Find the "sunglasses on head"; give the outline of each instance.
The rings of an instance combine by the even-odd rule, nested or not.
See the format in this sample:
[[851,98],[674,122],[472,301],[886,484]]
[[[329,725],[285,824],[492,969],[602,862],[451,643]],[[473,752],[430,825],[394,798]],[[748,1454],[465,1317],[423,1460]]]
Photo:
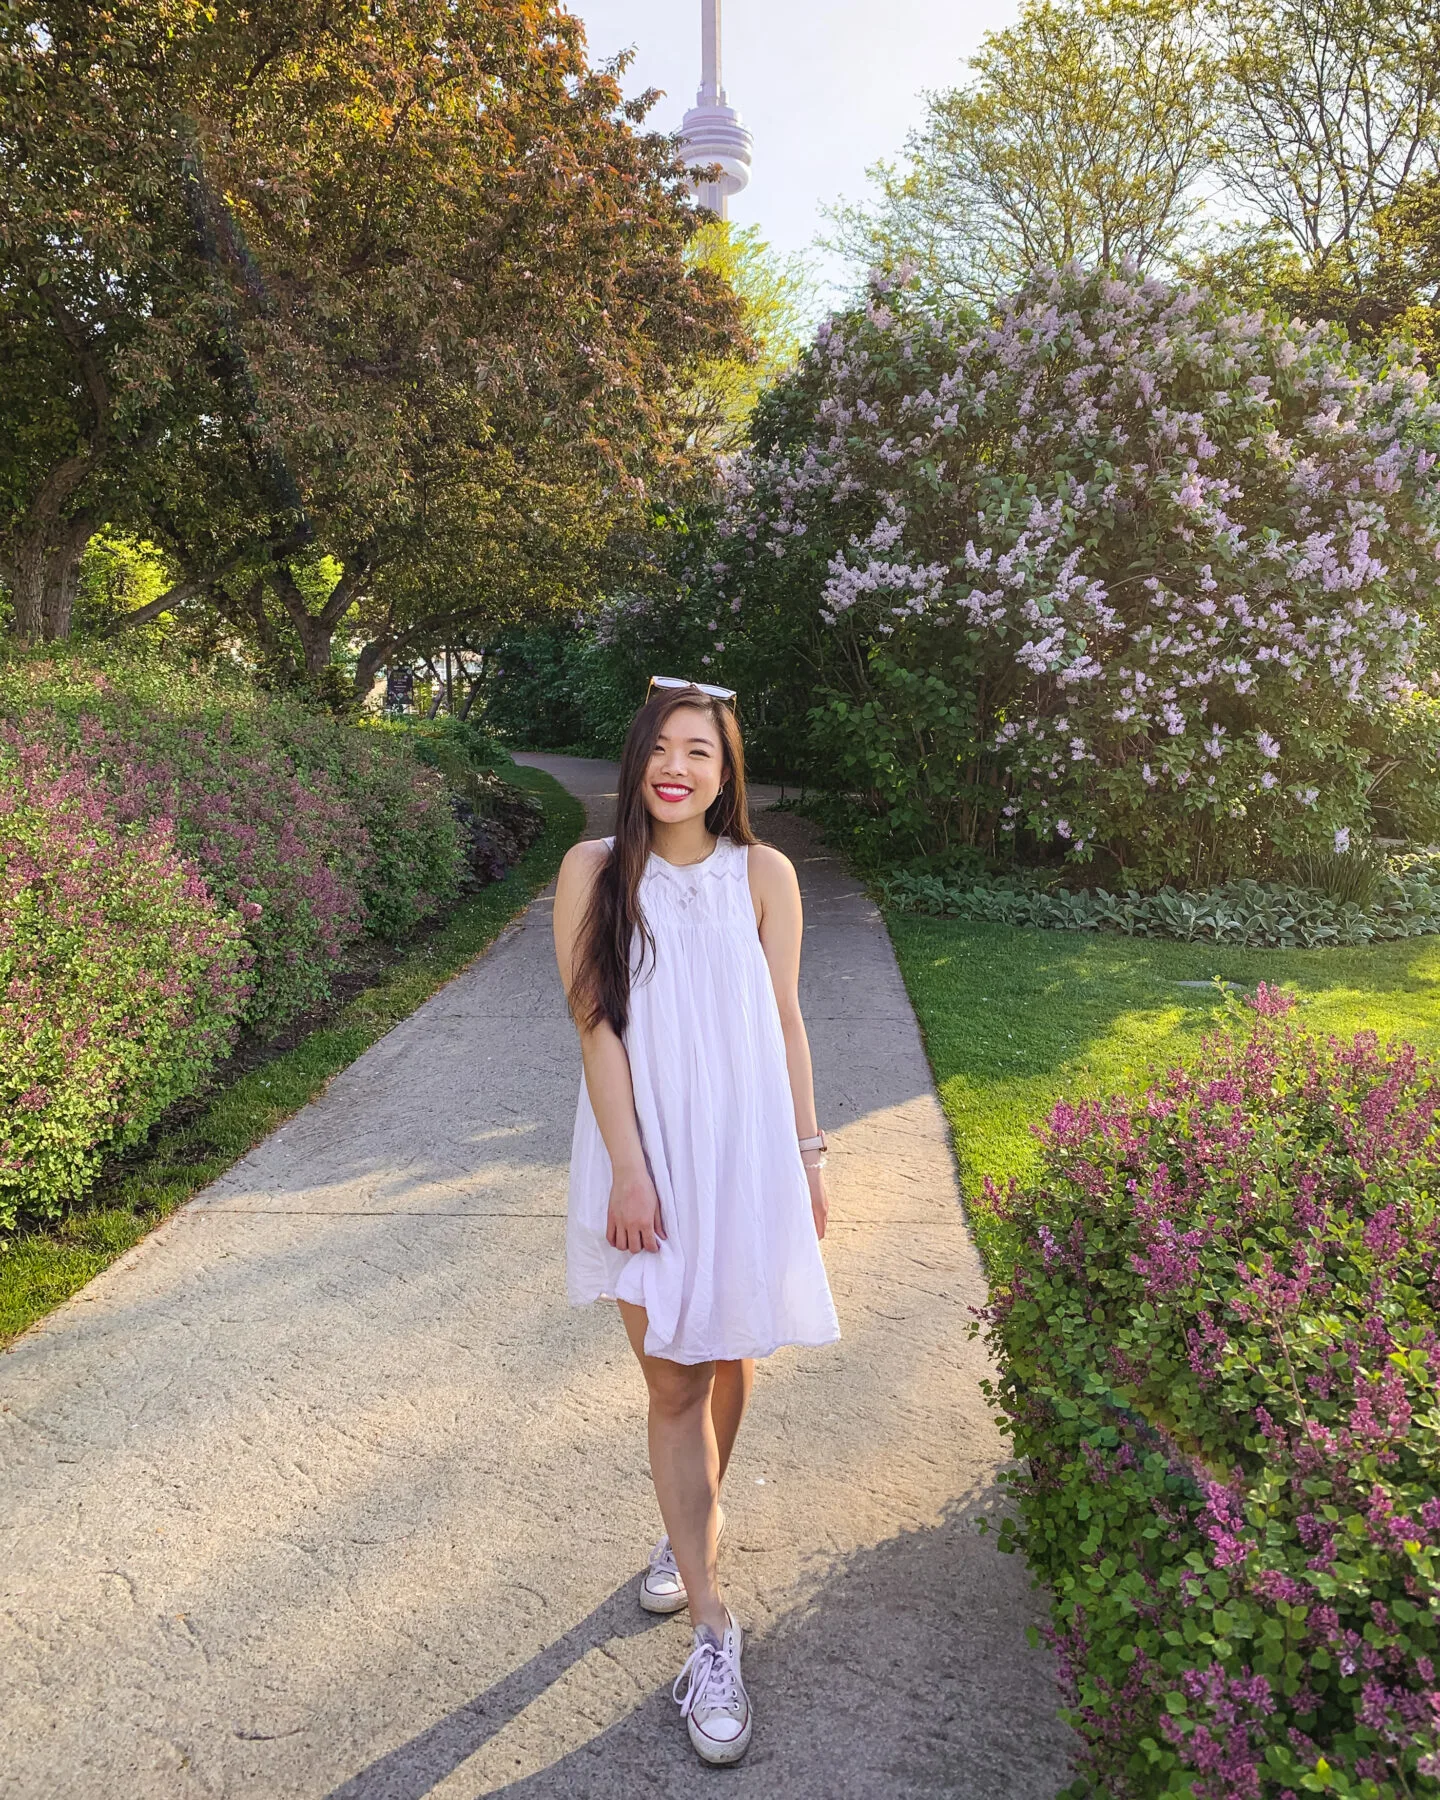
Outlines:
[[705,694],[725,700],[735,711],[737,695],[736,690],[669,676],[651,676],[646,695],[646,702],[650,699],[656,689],[679,689],[694,688]]

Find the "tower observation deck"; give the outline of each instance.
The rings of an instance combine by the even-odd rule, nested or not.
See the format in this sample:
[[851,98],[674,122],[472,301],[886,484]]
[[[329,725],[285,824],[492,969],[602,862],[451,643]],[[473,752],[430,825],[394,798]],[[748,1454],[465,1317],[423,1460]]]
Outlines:
[[728,216],[728,199],[749,184],[754,140],[736,110],[729,106],[721,78],[721,0],[702,0],[702,77],[696,105],[683,116],[681,135],[685,164],[691,168],[719,165],[720,179],[694,181],[699,202],[723,218]]

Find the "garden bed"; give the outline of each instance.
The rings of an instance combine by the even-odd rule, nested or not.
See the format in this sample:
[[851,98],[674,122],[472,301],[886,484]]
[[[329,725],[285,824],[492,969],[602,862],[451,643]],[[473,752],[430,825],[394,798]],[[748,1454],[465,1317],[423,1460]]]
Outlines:
[[[1027,929],[889,911],[887,921],[954,1137],[970,1218],[997,1297],[1017,1265],[1023,1229],[1003,1194],[1013,1176],[1030,1199],[1033,1243],[1041,1223],[1062,1246],[1068,1227],[1049,1217],[1050,1153],[1032,1129],[1063,1101],[1077,1118],[1111,1109],[1107,1096],[1142,1094],[1159,1068],[1196,1066],[1222,1000],[1217,980],[1252,995],[1262,983],[1282,983],[1300,996],[1292,1018],[1313,1038],[1349,1041],[1362,1031],[1411,1040],[1432,1057],[1440,1054],[1440,939],[1422,938],[1354,949],[1260,951]],[[1116,1647],[1138,1642],[1147,1621],[1125,1610],[1117,1594],[1115,1615],[1087,1614],[1086,1636],[1059,1644],[1075,1682],[1070,1693],[1082,1737],[1092,1744],[1088,1790],[1107,1799],[1167,1793],[1231,1797],[1313,1792],[1376,1796],[1403,1788],[1366,1787],[1364,1776],[1310,1773],[1289,1786],[1268,1764],[1230,1787],[1153,1762],[1139,1740],[1149,1736],[1158,1753],[1174,1750],[1159,1727],[1160,1716],[1195,1725],[1207,1680],[1197,1663],[1184,1665],[1201,1696],[1194,1707],[1180,1668],[1146,1675],[1156,1686],[1122,1703],[1135,1714],[1110,1738],[1113,1707],[1090,1673],[1122,1668]],[[1079,1440],[1096,1420],[1080,1410],[1017,1440],[1022,1470],[1042,1484],[1034,1501],[1017,1491],[1018,1517],[1035,1571],[1056,1596],[1058,1628],[1069,1634],[1066,1607],[1096,1579],[1105,1602],[1122,1578],[1123,1557],[1098,1532],[1122,1536],[1139,1514],[1106,1509],[1139,1500],[1093,1477]],[[1097,1432],[1123,1429],[1165,1460],[1160,1487],[1177,1452],[1190,1495],[1256,1461],[1255,1454],[1201,1428],[1177,1399],[1174,1379],[1129,1382],[1108,1366],[1108,1335],[1088,1349],[1063,1348],[1066,1404],[1102,1406]],[[1145,1305],[1181,1334],[1195,1324],[1190,1295],[1175,1295],[1160,1310],[1136,1294],[1130,1330],[1146,1331]],[[1031,1369],[1043,1351],[1027,1338],[995,1346],[1006,1370]],[[1039,1335],[1064,1303],[1048,1291],[1016,1329]],[[1123,1183],[1106,1217],[1125,1230]],[[1225,1678],[1237,1677],[1251,1646],[1246,1639]],[[1412,1775],[1410,1792],[1434,1792],[1428,1776]],[[1258,1717],[1228,1696],[1237,1708],[1248,1733]],[[1184,1633],[1200,1616],[1154,1628]],[[1356,1756],[1387,1749],[1379,1736]],[[1099,1573],[1114,1554],[1116,1576]],[[1149,1480],[1142,1455],[1136,1482]],[[1269,1409],[1282,1418],[1284,1394]],[[1183,1548],[1205,1549],[1203,1535]]]

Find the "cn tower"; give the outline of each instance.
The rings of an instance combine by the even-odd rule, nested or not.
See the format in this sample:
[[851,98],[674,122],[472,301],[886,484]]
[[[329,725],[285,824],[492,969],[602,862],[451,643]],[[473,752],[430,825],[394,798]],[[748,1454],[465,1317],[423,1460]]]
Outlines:
[[682,156],[687,168],[719,166],[722,172],[719,180],[695,180],[695,189],[701,204],[723,218],[728,217],[728,199],[749,184],[754,139],[736,110],[729,106],[721,79],[721,29],[720,0],[702,0],[702,77],[695,107],[686,113],[681,125]]

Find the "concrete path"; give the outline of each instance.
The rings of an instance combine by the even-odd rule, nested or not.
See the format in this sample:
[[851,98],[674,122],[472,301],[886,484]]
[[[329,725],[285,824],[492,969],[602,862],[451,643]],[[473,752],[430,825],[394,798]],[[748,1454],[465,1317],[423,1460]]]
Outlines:
[[[807,907],[802,997],[814,1053],[820,1117],[833,1134],[829,1263],[844,1340],[826,1351],[783,1351],[763,1367],[726,1491],[732,1525],[721,1568],[749,1638],[746,1666],[759,1720],[749,1759],[726,1775],[696,1765],[667,1689],[689,1646],[685,1625],[641,1613],[633,1585],[659,1525],[646,1470],[642,1386],[612,1308],[569,1309],[563,1289],[563,1207],[581,1059],[554,968],[548,893],[464,973],[334,1080],[324,1095],[0,1359],[0,1794],[7,1800],[188,1800],[192,1796],[372,1800],[494,1795],[612,1800],[725,1792],[765,1800],[1049,1799],[1066,1774],[1048,1659],[1025,1648],[1024,1626],[1042,1612],[1021,1564],[974,1528],[997,1505],[993,1477],[1004,1450],[976,1390],[984,1363],[965,1326],[984,1289],[960,1213],[950,1142],[882,921],[801,820],[781,812],[756,823],[797,862]],[[615,765],[533,755],[587,801],[591,834],[609,831]]]

